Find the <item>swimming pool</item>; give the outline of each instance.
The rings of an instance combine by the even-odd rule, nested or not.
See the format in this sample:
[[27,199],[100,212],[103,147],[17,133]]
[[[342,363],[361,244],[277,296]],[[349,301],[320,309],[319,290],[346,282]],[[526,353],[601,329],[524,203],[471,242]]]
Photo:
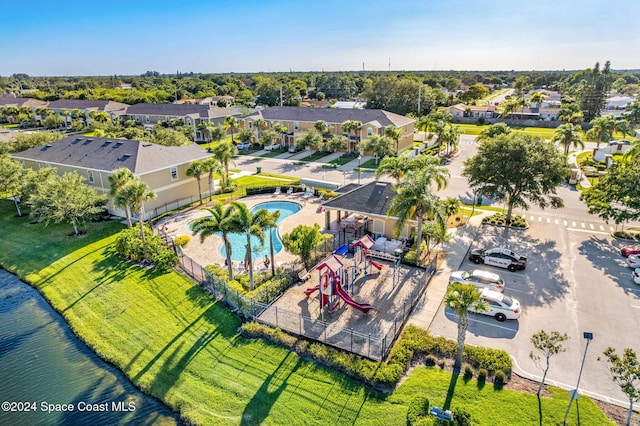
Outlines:
[[[301,205],[295,202],[281,201],[269,201],[271,202],[260,203],[249,210],[254,213],[260,209],[265,209],[271,213],[276,211],[280,211],[280,216],[276,223],[279,223],[286,218],[293,215],[301,210]],[[244,261],[246,252],[246,238],[244,234],[229,234],[228,236],[232,249],[232,255],[231,257],[233,261]],[[251,237],[252,257],[255,261],[261,261],[265,256],[270,256],[269,241],[270,237],[265,229],[265,242],[263,246],[260,245],[259,240],[255,237]],[[283,248],[277,228],[277,227],[271,229],[271,237],[273,240],[274,250],[274,254],[279,253]],[[226,251],[224,245],[221,245],[220,254],[226,258]]]

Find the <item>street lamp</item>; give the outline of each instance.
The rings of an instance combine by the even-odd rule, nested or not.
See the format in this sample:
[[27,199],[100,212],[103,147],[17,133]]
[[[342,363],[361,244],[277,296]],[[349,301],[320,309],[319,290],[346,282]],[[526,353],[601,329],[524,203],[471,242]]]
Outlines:
[[362,156],[361,153],[358,157],[358,184],[360,185],[361,172],[360,168]]
[[571,396],[569,404],[566,412],[564,418],[563,424],[566,425],[567,420],[573,401],[578,398],[578,393],[579,385],[583,369],[586,358],[586,356],[590,341],[593,339],[593,332],[583,332],[583,336],[587,341],[579,374],[578,379],[575,390],[570,391],[570,396]]

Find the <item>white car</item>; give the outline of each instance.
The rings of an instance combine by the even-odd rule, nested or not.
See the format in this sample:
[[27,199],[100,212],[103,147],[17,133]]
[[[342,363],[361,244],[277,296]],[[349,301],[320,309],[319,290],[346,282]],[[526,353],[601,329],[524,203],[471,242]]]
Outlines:
[[634,282],[634,283],[640,285],[640,268],[638,268],[634,270],[632,274],[632,278]]
[[454,283],[471,284],[481,289],[484,288],[488,288],[500,292],[504,292],[505,281],[497,274],[484,270],[474,269],[476,270],[462,271],[458,271],[454,272],[450,275],[449,282]]
[[627,262],[628,266],[635,269],[636,268],[640,268],[640,255],[636,254],[634,255],[629,255],[627,258]]
[[236,146],[238,150],[245,150],[251,148],[252,144],[250,143],[238,143]]
[[521,314],[521,310],[519,301],[503,294],[489,289],[483,289],[481,292],[481,299],[486,302],[488,309],[487,311],[478,311],[471,309],[468,311],[484,315],[493,316],[498,321],[504,321],[507,319],[517,320]]
[[266,146],[263,148],[267,151],[271,151],[275,150],[280,149],[281,146],[280,143],[276,143],[276,144]]

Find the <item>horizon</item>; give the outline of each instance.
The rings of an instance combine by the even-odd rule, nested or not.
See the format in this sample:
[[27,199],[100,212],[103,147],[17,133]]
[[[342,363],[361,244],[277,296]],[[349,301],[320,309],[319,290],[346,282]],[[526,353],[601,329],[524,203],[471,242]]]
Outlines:
[[26,74],[35,77],[137,76],[151,70],[169,76],[177,73],[226,74],[341,72],[445,72],[449,71],[506,72],[562,72],[582,70],[610,61],[612,70],[640,70],[640,62],[629,51],[631,47],[640,45],[640,35],[633,31],[635,17],[640,15],[640,4],[629,0],[618,2],[613,9],[609,3],[598,0],[556,2],[541,0],[534,4],[519,5],[505,0],[489,0],[481,4],[468,4],[463,0],[422,2],[418,0],[395,2],[355,0],[343,3],[333,0],[308,2],[303,5],[291,0],[264,3],[254,0],[237,3],[195,0],[180,8],[165,0],[159,0],[151,5],[114,0],[106,7],[73,0],[61,7],[56,3],[45,3],[24,14],[24,6],[13,3],[1,5],[1,9],[8,18],[0,29],[0,36],[7,41],[0,66],[0,75]]

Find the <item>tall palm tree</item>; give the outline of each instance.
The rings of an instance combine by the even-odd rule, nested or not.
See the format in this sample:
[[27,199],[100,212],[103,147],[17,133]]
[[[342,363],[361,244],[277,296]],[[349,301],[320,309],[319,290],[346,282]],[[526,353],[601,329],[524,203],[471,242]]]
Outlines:
[[135,212],[138,218],[141,239],[144,245],[145,240],[144,231],[144,202],[154,199],[156,195],[149,187],[146,183],[138,180],[134,180],[126,185],[121,189],[116,197],[119,203],[124,203],[128,204],[133,212]]
[[238,126],[238,121],[236,117],[232,116],[227,116],[224,120],[224,126],[225,130],[231,130],[231,142],[235,141],[234,140],[234,131]]
[[451,197],[447,197],[446,199],[440,200],[440,204],[442,212],[444,216],[447,220],[452,216],[459,210],[461,203],[457,198]]
[[399,184],[401,178],[403,178],[408,171],[412,170],[416,170],[427,167],[436,167],[440,165],[440,160],[435,157],[428,155],[420,155],[413,157],[411,157],[404,155],[392,156],[386,157],[381,161],[379,166],[376,170],[376,177],[377,179],[386,174],[397,180],[395,185]]
[[110,187],[109,194],[112,198],[115,206],[120,208],[124,208],[129,229],[132,227],[131,214],[131,210],[130,205],[127,200],[125,200],[118,196],[122,189],[130,183],[135,181],[136,179],[135,175],[128,168],[117,168],[108,177]]
[[211,136],[211,130],[215,127],[215,123],[208,121],[203,121],[198,125],[198,129],[202,131],[203,133],[203,137],[206,141],[210,141],[212,139]]
[[209,201],[211,202],[214,191],[214,175],[217,173],[222,173],[222,166],[220,162],[214,157],[210,157],[202,161],[203,167],[204,172],[208,173],[208,183],[210,195]]
[[570,123],[568,123],[558,127],[554,133],[553,137],[551,138],[551,142],[561,145],[563,148],[564,156],[567,158],[570,146],[572,145],[576,148],[581,147],[579,148],[584,149],[584,144],[581,135],[579,131],[580,128]]
[[199,160],[194,160],[196,161],[191,162],[189,166],[186,171],[186,175],[190,177],[194,177],[196,179],[198,188],[199,196],[199,200],[200,204],[203,204],[202,198],[201,183],[201,176],[205,171],[203,162]]
[[586,135],[589,140],[596,141],[598,149],[601,142],[607,142],[611,140],[614,132],[616,118],[612,115],[608,115],[610,116],[597,117],[590,121],[592,128],[587,131]]
[[487,128],[483,129],[475,139],[475,141],[479,142],[483,142],[502,134],[508,134],[513,130],[509,126],[504,123],[496,123],[488,126]]
[[230,205],[225,207],[222,203],[218,201],[210,208],[205,206],[201,209],[209,212],[210,216],[199,218],[192,222],[191,227],[193,234],[199,234],[201,243],[208,237],[217,233],[221,234],[226,254],[226,263],[229,280],[233,280],[233,272],[231,256],[232,256],[232,246],[228,238],[229,234],[237,230],[233,227],[233,218],[236,213],[235,208]]
[[397,186],[398,193],[391,202],[387,215],[399,217],[394,229],[396,235],[400,234],[407,221],[416,218],[417,222],[416,237],[417,248],[416,255],[419,263],[422,238],[422,224],[425,217],[433,215],[442,228],[446,227],[444,218],[439,207],[438,199],[432,188],[434,182],[438,190],[447,186],[449,174],[448,170],[434,165],[429,165],[422,168],[408,172]]
[[269,213],[266,209],[261,209],[252,214],[246,205],[237,201],[235,201],[230,204],[235,210],[231,220],[231,226],[235,232],[239,232],[244,234],[246,238],[246,247],[245,264],[249,271],[250,289],[254,290],[254,283],[252,261],[251,235],[257,237],[261,244],[264,244],[265,237],[264,228],[264,224]]
[[[346,132],[349,136],[349,140],[352,132],[353,130],[354,134],[354,138],[358,139],[357,138],[357,132],[362,128],[362,124],[360,121],[348,120],[344,122],[341,125],[342,130]],[[351,140],[348,141],[348,152],[351,152]]]
[[398,154],[399,146],[399,140],[402,134],[402,130],[398,128],[391,126],[386,126],[384,132],[385,136],[386,136],[395,141],[395,153]]
[[417,130],[423,132],[424,134],[424,138],[423,142],[426,141],[428,130],[429,132],[429,126],[430,120],[429,116],[420,116],[415,126]]
[[229,183],[229,163],[235,164],[232,159],[238,152],[236,146],[232,143],[228,141],[220,142],[215,145],[212,150],[213,156],[221,163],[224,168],[223,183],[223,187],[227,187]]
[[267,129],[269,125],[267,121],[261,118],[257,118],[259,119],[255,120],[254,125],[257,130],[257,139],[260,140],[263,131]]
[[546,97],[543,92],[536,92],[531,95],[529,99],[529,103],[531,103],[535,104],[538,109],[539,110]]
[[280,136],[281,142],[280,140],[281,145],[284,145],[284,134],[288,132],[288,128],[280,123],[278,122],[277,122],[272,125],[272,130],[281,135]]
[[457,147],[459,139],[460,132],[458,127],[449,125],[442,134],[443,141],[446,146],[446,151],[448,155],[453,147]]
[[273,277],[275,274],[274,252],[273,235],[273,228],[277,227],[277,222],[280,217],[281,213],[278,209],[272,213],[265,215],[263,226],[267,228],[269,233],[270,257],[271,271]]
[[444,300],[446,305],[452,308],[458,316],[458,332],[457,341],[458,345],[456,358],[453,369],[459,371],[461,367],[465,340],[468,327],[468,323],[469,309],[480,311],[487,311],[489,306],[480,298],[480,294],[474,285],[467,284],[453,283],[449,289]]

